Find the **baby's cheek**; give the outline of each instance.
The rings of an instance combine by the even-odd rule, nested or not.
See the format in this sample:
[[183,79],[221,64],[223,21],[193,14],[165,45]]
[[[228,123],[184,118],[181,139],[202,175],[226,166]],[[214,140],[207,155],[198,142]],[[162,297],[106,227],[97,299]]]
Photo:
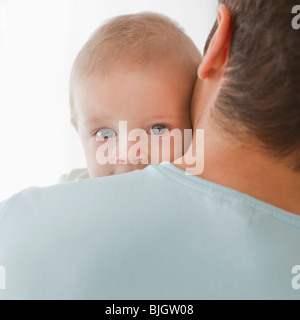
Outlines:
[[[104,164],[109,162],[110,161],[109,156],[111,156],[111,151],[109,154],[108,150],[112,150],[112,147],[108,148],[107,147],[109,143],[105,142],[98,141],[97,142],[95,138],[94,140],[87,144],[84,149],[85,149],[85,153],[87,165],[90,177],[92,178],[103,177],[111,174],[111,166],[108,164]],[[99,164],[102,163],[102,165]]]
[[110,138],[110,139],[99,141],[98,139],[95,145],[95,149],[94,156],[97,164],[100,165],[111,164],[115,164],[116,162],[116,154],[117,142],[116,138]]

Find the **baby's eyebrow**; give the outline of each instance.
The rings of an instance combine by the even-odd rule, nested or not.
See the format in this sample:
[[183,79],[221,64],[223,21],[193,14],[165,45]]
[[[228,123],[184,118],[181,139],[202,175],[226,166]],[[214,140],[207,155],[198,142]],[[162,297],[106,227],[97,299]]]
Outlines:
[[98,115],[100,116],[85,119],[83,122],[83,124],[87,125],[91,125],[101,122],[105,121],[110,119],[112,117],[105,115]]

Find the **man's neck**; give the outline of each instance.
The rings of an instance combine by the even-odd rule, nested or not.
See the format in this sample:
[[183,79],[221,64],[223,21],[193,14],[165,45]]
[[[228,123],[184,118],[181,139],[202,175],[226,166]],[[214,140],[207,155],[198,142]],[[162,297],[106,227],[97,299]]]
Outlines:
[[[287,211],[300,215],[300,175],[296,173],[290,168],[282,164],[280,160],[275,160],[264,154],[262,150],[257,148],[245,145],[217,133],[216,131],[207,129],[205,132],[205,151],[204,155],[205,163],[204,172],[199,177],[210,181],[236,190],[249,195],[255,198]],[[186,170],[187,164],[177,165],[181,169]],[[194,146],[195,148],[195,141],[193,141]]]

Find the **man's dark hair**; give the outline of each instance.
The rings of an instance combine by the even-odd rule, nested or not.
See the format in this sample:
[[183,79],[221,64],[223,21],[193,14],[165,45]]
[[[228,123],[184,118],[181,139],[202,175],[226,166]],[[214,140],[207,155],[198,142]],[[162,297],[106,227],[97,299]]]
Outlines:
[[[293,165],[296,171],[300,171],[300,30],[293,30],[291,22],[294,17],[292,13],[292,7],[300,4],[300,0],[219,0],[219,4],[226,4],[232,14],[232,28],[233,34],[228,62],[222,88],[216,102],[213,114],[218,124],[225,130],[238,136],[246,132],[247,137],[255,138],[274,156],[281,158],[288,157],[293,160]],[[218,26],[216,21],[205,47],[205,52]]]

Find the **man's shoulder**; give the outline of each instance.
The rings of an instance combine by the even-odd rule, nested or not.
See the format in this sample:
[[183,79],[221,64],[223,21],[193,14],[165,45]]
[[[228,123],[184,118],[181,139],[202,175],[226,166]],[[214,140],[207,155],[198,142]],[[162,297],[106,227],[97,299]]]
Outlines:
[[[142,186],[146,188],[149,184],[154,184],[157,176],[150,166],[142,170],[137,170],[129,173],[92,179],[89,177],[86,169],[78,169],[74,170],[69,174],[62,178],[60,182],[66,182],[44,187],[30,187],[25,189],[9,198],[0,204],[0,217],[7,211],[12,212],[12,211],[20,213],[28,209],[32,212],[36,207],[39,212],[41,208],[47,212],[56,208],[59,210],[72,210],[75,206],[77,211],[83,210],[82,204],[89,203],[89,209],[92,209],[92,204],[96,205],[99,201],[103,206],[108,201],[111,206],[116,205],[124,198],[134,198],[135,195],[138,199],[138,194],[143,192]],[[119,201],[115,202],[117,197]]]
[[[137,170],[129,173],[93,179],[76,179],[69,182],[41,188],[37,187],[31,187],[15,195],[0,205],[0,215],[9,208],[16,208],[23,211],[28,207],[31,211],[35,208],[42,208],[46,211],[57,209],[62,210],[69,210],[80,213],[83,209],[85,204],[89,204],[88,208],[92,211],[100,206],[108,211],[120,209],[125,202],[127,207],[146,208],[156,207],[156,201],[162,210],[172,211],[183,210],[194,212],[200,211],[204,212],[223,211],[230,213],[230,218],[240,217],[244,219],[262,216],[266,219],[277,220],[300,227],[300,218],[296,216],[260,201],[234,190],[205,180],[194,176],[185,175],[185,172],[168,163],[157,165],[151,165],[142,170]],[[73,177],[83,177],[88,174],[86,169],[74,170]]]
[[[0,223],[0,261],[10,272],[8,282],[16,291],[5,290],[6,297],[66,298],[131,299],[180,299],[233,298],[294,298],[297,294],[291,286],[293,266],[300,263],[297,259],[300,248],[300,218],[287,213],[238,192],[189,175],[171,165],[159,165],[122,175],[64,183],[52,187],[27,189],[3,204],[5,214]],[[31,284],[23,279],[33,279]]]

